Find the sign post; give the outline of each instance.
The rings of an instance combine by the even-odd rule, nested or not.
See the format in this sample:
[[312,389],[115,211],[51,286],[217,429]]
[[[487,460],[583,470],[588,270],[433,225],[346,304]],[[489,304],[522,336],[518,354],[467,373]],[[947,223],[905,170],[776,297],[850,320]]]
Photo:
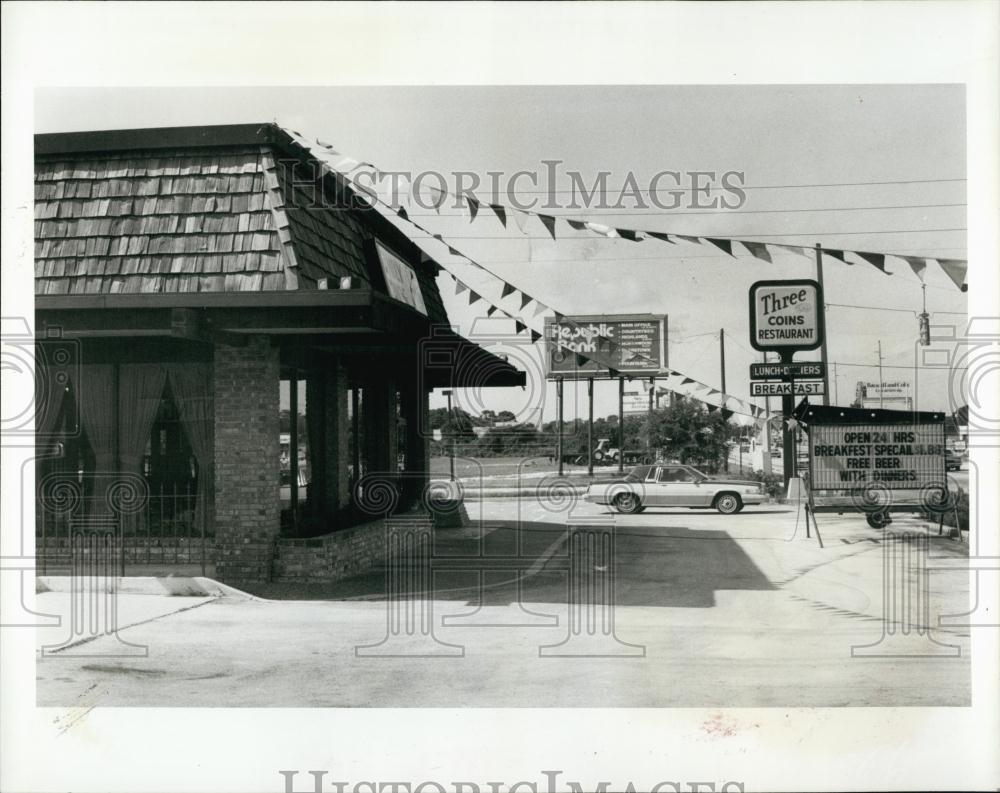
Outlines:
[[[751,285],[749,292],[750,344],[758,351],[776,351],[780,357],[778,376],[781,382],[773,393],[781,396],[783,421],[783,468],[785,488],[795,475],[795,434],[789,425],[797,395],[822,394],[826,391],[821,384],[815,384],[819,390],[810,390],[805,383],[796,383],[797,367],[805,364],[794,364],[794,352],[814,350],[822,346],[825,340],[824,304],[821,285],[815,280],[798,279],[758,281]],[[768,394],[767,389],[754,394]]]

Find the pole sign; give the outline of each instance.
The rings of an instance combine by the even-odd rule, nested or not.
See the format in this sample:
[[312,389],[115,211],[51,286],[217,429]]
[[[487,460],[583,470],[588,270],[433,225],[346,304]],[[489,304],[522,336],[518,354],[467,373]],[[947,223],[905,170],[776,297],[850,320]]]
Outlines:
[[800,381],[788,382],[758,382],[750,382],[752,397],[767,396],[819,396],[825,393],[823,381],[813,382],[804,382]]
[[825,379],[826,365],[820,362],[799,362],[795,363],[754,363],[750,365],[750,380],[767,380],[783,378],[808,379]]
[[947,481],[944,463],[945,433],[944,422],[932,424],[893,425],[877,424],[815,425],[809,433],[812,460],[811,475],[813,488],[820,490],[853,489],[865,484],[877,484],[889,489],[918,489],[931,485],[941,485]]
[[653,376],[662,373],[666,367],[667,317],[650,314],[598,315],[549,317],[545,321],[544,335],[549,379],[579,379],[608,377],[608,370],[613,369],[625,376]]
[[759,351],[777,351],[790,356],[793,352],[818,349],[824,341],[824,310],[822,290],[817,281],[801,279],[797,280],[776,280],[755,282],[749,290],[751,345]]

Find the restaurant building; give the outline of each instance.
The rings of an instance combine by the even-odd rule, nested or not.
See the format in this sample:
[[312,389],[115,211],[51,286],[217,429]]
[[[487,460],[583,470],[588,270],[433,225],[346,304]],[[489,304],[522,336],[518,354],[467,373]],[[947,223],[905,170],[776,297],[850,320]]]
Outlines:
[[[394,511],[418,508],[426,498],[429,469],[428,394],[434,388],[524,385],[524,373],[452,331],[435,280],[439,268],[411,239],[274,124],[257,124],[38,135],[35,139],[35,301],[38,465],[37,535],[40,567],[66,561],[74,526],[105,523],[117,527],[128,563],[214,563],[217,578],[233,582],[344,575],[378,561],[383,538],[377,521]],[[393,488],[392,499],[364,499],[378,477]]]

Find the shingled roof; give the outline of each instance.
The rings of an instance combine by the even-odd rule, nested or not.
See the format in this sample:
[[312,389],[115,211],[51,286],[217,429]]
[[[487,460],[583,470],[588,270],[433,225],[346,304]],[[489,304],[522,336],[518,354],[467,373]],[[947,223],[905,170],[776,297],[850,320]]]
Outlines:
[[335,289],[343,276],[351,276],[353,286],[386,290],[366,252],[366,242],[376,237],[388,242],[416,269],[431,321],[447,321],[434,278],[437,265],[425,261],[401,232],[371,210],[349,208],[350,189],[314,167],[308,155],[272,125],[188,128],[36,136],[35,182],[35,282],[37,295],[52,295],[196,292],[246,292],[316,289],[324,277]]

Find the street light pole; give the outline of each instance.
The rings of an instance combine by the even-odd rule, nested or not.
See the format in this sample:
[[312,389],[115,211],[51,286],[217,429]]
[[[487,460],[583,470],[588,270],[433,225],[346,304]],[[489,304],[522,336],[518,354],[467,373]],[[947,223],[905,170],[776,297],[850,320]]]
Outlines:
[[443,393],[447,398],[447,408],[449,423],[452,427],[451,436],[449,446],[449,463],[450,481],[455,482],[454,462],[455,452],[455,436],[453,423],[454,417],[452,411],[452,390],[444,390]]

